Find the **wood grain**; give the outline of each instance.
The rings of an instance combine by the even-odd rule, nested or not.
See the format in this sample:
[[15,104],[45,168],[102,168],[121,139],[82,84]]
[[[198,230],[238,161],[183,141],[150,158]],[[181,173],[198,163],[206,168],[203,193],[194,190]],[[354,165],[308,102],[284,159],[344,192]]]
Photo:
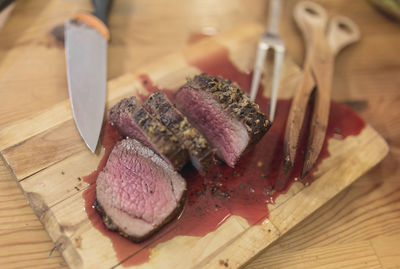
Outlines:
[[[400,103],[398,90],[400,66],[400,57],[394,57],[400,44],[398,24],[389,20],[377,12],[364,1],[320,1],[328,9],[330,15],[339,13],[350,17],[358,23],[363,34],[362,41],[339,56],[334,77],[333,96],[336,100],[357,101],[362,100],[367,102],[367,108],[361,112],[362,117],[381,133],[390,144],[390,152],[383,162],[288,233],[249,264],[247,268],[303,268],[306,263],[309,268],[322,266],[316,263],[322,250],[331,251],[352,243],[358,247],[336,252],[343,254],[329,260],[331,267],[339,267],[338,262],[349,261],[360,253],[364,241],[374,246],[375,255],[383,268],[394,268],[400,265],[398,241],[400,222],[399,180],[400,142]],[[7,101],[0,106],[0,133],[5,126],[32,116],[45,109],[49,109],[67,96],[63,50],[49,38],[48,33],[52,27],[62,22],[79,10],[89,9],[90,1],[40,1],[26,0],[18,3],[0,36],[0,98]],[[164,54],[184,47],[191,33],[200,31],[204,25],[215,25],[218,31],[223,31],[246,20],[265,21],[267,3],[263,1],[203,1],[198,4],[188,1],[171,1],[167,7],[152,1],[132,1],[118,0],[111,16],[111,25],[114,38],[110,45],[110,56],[115,60],[110,61],[109,78],[115,77],[153,60]],[[0,166],[0,201],[1,211],[0,258],[1,268],[66,268],[65,264],[56,251],[49,257],[49,252],[54,246],[27,204],[24,197],[4,166]],[[297,63],[301,63],[303,56],[303,44],[299,33],[291,20],[283,20],[282,29],[289,52]],[[361,264],[368,268],[370,257],[358,259],[354,267]],[[286,1],[286,17],[296,1]],[[37,228],[25,233],[24,226],[32,227],[36,221]]]
[[63,259],[57,251],[50,253],[54,245],[40,222],[34,214],[26,199],[22,194],[21,190],[4,165],[0,165],[0,191],[1,189],[0,201],[0,268],[65,268],[66,265]]

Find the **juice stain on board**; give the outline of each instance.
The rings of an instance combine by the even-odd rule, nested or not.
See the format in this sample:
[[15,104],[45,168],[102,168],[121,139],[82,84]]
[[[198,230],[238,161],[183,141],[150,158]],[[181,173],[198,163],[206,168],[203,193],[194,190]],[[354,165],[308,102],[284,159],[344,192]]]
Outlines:
[[[95,196],[95,182],[98,174],[104,167],[109,154],[116,142],[122,138],[116,129],[108,123],[105,123],[102,141],[103,146],[106,150],[105,154],[96,171],[83,179],[91,185],[83,194],[87,213],[94,226],[112,241],[117,257],[124,266],[140,264],[149,260],[152,248],[177,236],[203,236],[215,230],[232,215],[240,216],[247,220],[249,226],[259,224],[268,217],[268,211],[267,204],[273,203],[279,195],[286,192],[299,177],[304,157],[306,134],[301,135],[299,147],[294,168],[287,174],[283,173],[283,145],[284,131],[291,102],[290,100],[278,100],[276,118],[271,128],[263,138],[250,152],[240,159],[235,170],[223,164],[216,164],[205,177],[200,176],[194,168],[188,165],[180,172],[187,181],[188,188],[187,193],[188,197],[181,215],[163,228],[151,238],[141,244],[136,244],[124,238],[117,233],[107,230],[102,221],[100,216],[93,207]],[[244,90],[249,92],[252,74],[239,71],[229,59],[229,52],[225,47],[220,47],[206,57],[196,58],[187,57],[188,64],[212,75],[218,75],[236,82]],[[362,119],[353,111],[349,107],[332,102],[330,110],[330,116],[324,145],[314,169],[315,170],[323,159],[329,156],[327,145],[327,140],[331,138],[338,139],[343,139],[350,135],[358,135],[365,125]],[[139,77],[144,87],[150,92],[157,89],[148,76],[144,74]],[[267,111],[268,99],[262,96],[261,86],[256,100],[260,107],[261,111]],[[306,185],[310,184],[313,180],[311,171],[310,175],[301,181]],[[174,95],[172,90],[160,89],[168,94],[170,98]],[[182,256],[186,252],[182,248]]]

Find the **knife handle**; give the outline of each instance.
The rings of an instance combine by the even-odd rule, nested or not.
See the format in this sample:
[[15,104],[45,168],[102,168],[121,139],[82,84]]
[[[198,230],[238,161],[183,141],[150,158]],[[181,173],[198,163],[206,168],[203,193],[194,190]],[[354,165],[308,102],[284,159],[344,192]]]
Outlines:
[[15,1],[13,0],[0,0],[0,12],[4,10],[6,8],[12,3]]
[[96,16],[98,18],[106,25],[107,25],[107,20],[110,9],[111,8],[112,0],[92,0],[92,3],[94,7],[94,11],[92,14]]
[[107,41],[111,40],[110,39],[110,35],[109,30],[107,26],[107,20],[111,5],[112,0],[92,0],[94,8],[94,12],[90,14],[91,13],[79,13],[75,15],[74,20],[85,23],[90,26],[97,30],[101,34],[102,34]]

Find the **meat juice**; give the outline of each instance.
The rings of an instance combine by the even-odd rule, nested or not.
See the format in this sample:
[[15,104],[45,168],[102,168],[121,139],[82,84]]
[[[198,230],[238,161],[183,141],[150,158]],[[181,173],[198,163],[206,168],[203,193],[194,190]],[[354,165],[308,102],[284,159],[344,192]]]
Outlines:
[[[314,168],[306,179],[299,179],[304,156],[304,152],[308,123],[306,119],[301,137],[294,167],[287,175],[283,171],[283,141],[286,122],[291,102],[290,100],[278,100],[277,111],[273,125],[260,142],[249,152],[241,158],[234,169],[219,163],[212,168],[206,176],[200,176],[194,168],[188,165],[180,172],[187,182],[187,197],[183,211],[179,217],[164,227],[151,238],[139,244],[134,243],[124,238],[117,233],[110,231],[105,227],[101,218],[93,206],[95,195],[95,181],[99,173],[103,168],[110,153],[116,142],[122,138],[114,127],[106,122],[103,130],[102,143],[105,150],[105,154],[96,171],[83,179],[91,185],[83,194],[87,215],[94,226],[111,240],[118,259],[125,266],[140,264],[147,261],[150,256],[152,248],[179,235],[188,236],[203,236],[213,231],[232,215],[242,216],[251,225],[259,224],[268,217],[268,209],[267,204],[273,203],[280,194],[285,193],[297,179],[307,185],[313,181],[312,174],[320,162],[329,155],[326,143],[328,139],[343,139],[350,135],[358,135],[365,125],[362,119],[352,110],[348,107],[334,102],[331,103],[329,123],[327,129],[325,142]],[[226,48],[222,47],[214,53],[204,58],[194,60],[187,56],[187,62],[204,72],[213,75],[218,75],[236,82],[244,90],[248,92],[250,87],[252,74],[239,71],[229,59],[229,52]],[[158,89],[144,73],[140,78],[144,87],[150,92]],[[269,100],[262,96],[262,90],[260,86],[257,102],[260,106],[261,111],[266,111]],[[173,91],[163,90],[171,98]],[[182,248],[182,256],[187,251]]]

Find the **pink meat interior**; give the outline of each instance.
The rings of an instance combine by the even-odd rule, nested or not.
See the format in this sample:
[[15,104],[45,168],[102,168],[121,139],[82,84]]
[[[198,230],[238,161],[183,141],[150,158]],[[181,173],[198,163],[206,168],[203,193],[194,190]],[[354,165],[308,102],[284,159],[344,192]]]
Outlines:
[[147,146],[155,150],[153,145],[152,144],[141,131],[139,126],[132,119],[128,114],[129,113],[122,113],[124,112],[118,114],[119,118],[116,122],[119,122],[118,126],[123,135],[129,137],[134,138],[140,141]]
[[169,165],[153,152],[136,141],[132,139],[125,139],[115,146],[108,160],[105,168],[100,174],[97,180],[97,199],[104,209],[107,215],[112,219],[114,223],[128,234],[136,236],[142,236],[162,224],[167,217],[176,209],[185,189],[185,183],[183,179],[171,169]]
[[233,167],[240,156],[246,147],[249,141],[249,137],[246,129],[243,124],[229,115],[215,99],[206,92],[194,90],[190,88],[182,88],[177,93],[175,99],[177,106],[189,120],[206,138],[217,150],[217,155],[230,166]]

